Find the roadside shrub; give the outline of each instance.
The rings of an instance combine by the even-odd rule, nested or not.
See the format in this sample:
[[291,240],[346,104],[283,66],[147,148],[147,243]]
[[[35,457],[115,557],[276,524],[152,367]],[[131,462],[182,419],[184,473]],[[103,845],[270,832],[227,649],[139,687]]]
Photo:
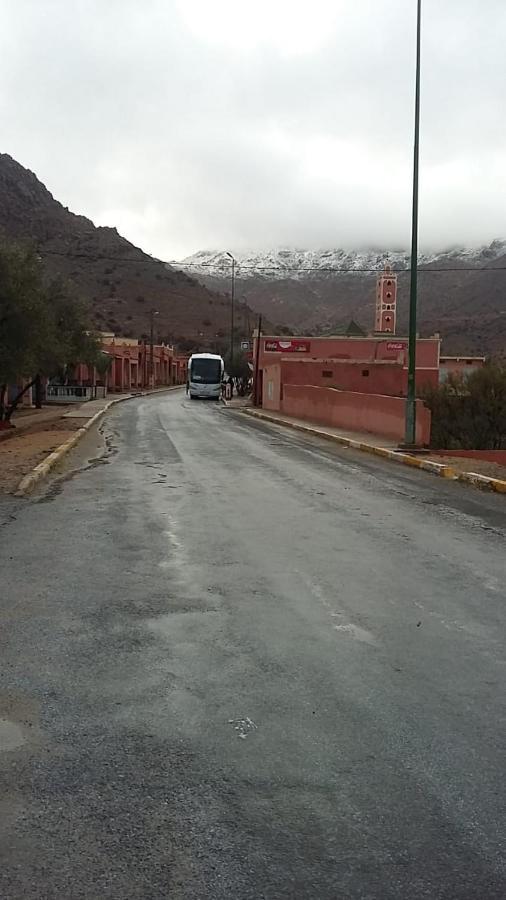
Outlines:
[[440,449],[480,449],[487,450],[506,449],[506,365],[499,362],[490,362],[481,369],[477,369],[466,378],[454,375],[449,377],[447,381],[435,388],[426,389],[421,396],[426,405],[431,410],[432,418],[431,446]]

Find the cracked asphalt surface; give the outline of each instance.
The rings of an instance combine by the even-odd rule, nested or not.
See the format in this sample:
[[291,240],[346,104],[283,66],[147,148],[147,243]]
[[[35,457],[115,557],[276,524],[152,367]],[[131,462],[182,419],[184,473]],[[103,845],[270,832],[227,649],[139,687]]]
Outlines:
[[502,900],[506,895],[505,812],[505,500],[252,420],[213,404],[191,403],[179,392],[120,404],[69,458],[64,469],[32,500],[0,500],[1,599],[0,604],[0,895],[7,900],[73,898],[192,898],[355,900]]

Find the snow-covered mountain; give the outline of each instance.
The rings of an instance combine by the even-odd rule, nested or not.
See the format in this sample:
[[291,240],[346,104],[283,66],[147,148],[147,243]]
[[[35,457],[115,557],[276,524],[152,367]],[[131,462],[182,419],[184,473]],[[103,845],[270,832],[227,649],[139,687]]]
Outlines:
[[[277,331],[287,327],[300,334],[327,332],[347,324],[352,318],[367,328],[373,327],[376,284],[376,274],[388,262],[399,272],[398,323],[399,333],[406,330],[408,317],[410,254],[403,250],[357,250],[329,249],[325,250],[277,249],[260,252],[236,252],[236,299],[264,316]],[[449,353],[497,353],[506,356],[506,240],[495,240],[490,245],[476,248],[461,247],[420,254],[418,322],[421,334],[441,333],[444,337],[444,350]],[[225,251],[202,251],[174,264],[213,290],[228,294],[231,287],[231,260]]]
[[[261,278],[270,281],[281,279],[307,280],[312,278],[331,277],[334,272],[346,272],[362,274],[382,269],[388,261],[395,269],[404,270],[410,266],[410,254],[404,250],[354,250],[332,249],[323,250],[278,249],[259,252],[235,252],[237,279]],[[419,261],[420,266],[437,265],[443,267],[489,266],[496,260],[506,255],[506,240],[495,240],[489,245],[477,248],[461,247],[420,254]],[[204,279],[229,277],[231,269],[231,260],[226,251],[200,251],[172,264]]]

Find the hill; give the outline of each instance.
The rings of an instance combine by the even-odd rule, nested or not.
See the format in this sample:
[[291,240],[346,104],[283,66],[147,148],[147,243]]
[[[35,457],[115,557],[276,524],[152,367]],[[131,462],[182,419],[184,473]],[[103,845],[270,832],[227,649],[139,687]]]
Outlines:
[[[151,257],[122,237],[115,228],[95,226],[89,219],[71,212],[57,201],[35,175],[6,154],[0,154],[0,233],[9,238],[31,241],[36,247],[49,277],[62,276],[72,282],[78,294],[91,302],[96,327],[132,337],[140,337],[149,331],[150,310],[154,308],[160,314],[155,318],[157,339],[175,341],[184,349],[215,346],[230,333],[230,298],[204,286],[189,275]],[[250,310],[239,304],[236,317],[237,328],[242,333],[250,332],[254,321]]]
[[[399,331],[407,330],[409,291],[409,255],[402,251],[348,251],[340,250],[310,251],[287,249],[253,254],[237,254],[238,293],[250,306],[266,315],[272,322],[303,332],[327,331],[353,317],[367,328],[372,327],[375,296],[375,274],[387,260],[399,271]],[[506,241],[497,241],[480,249],[459,248],[420,256],[419,285],[419,331],[423,334],[441,332],[445,353],[506,353]],[[183,260],[180,265],[214,289],[223,289],[230,269],[230,261],[223,252],[199,252]]]

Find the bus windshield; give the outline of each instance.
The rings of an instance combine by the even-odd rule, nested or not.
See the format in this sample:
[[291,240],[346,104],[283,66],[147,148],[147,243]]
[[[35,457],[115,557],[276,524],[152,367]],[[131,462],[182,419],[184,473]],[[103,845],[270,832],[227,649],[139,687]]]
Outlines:
[[221,381],[221,360],[209,358],[198,358],[191,361],[190,381],[205,384],[219,384]]

